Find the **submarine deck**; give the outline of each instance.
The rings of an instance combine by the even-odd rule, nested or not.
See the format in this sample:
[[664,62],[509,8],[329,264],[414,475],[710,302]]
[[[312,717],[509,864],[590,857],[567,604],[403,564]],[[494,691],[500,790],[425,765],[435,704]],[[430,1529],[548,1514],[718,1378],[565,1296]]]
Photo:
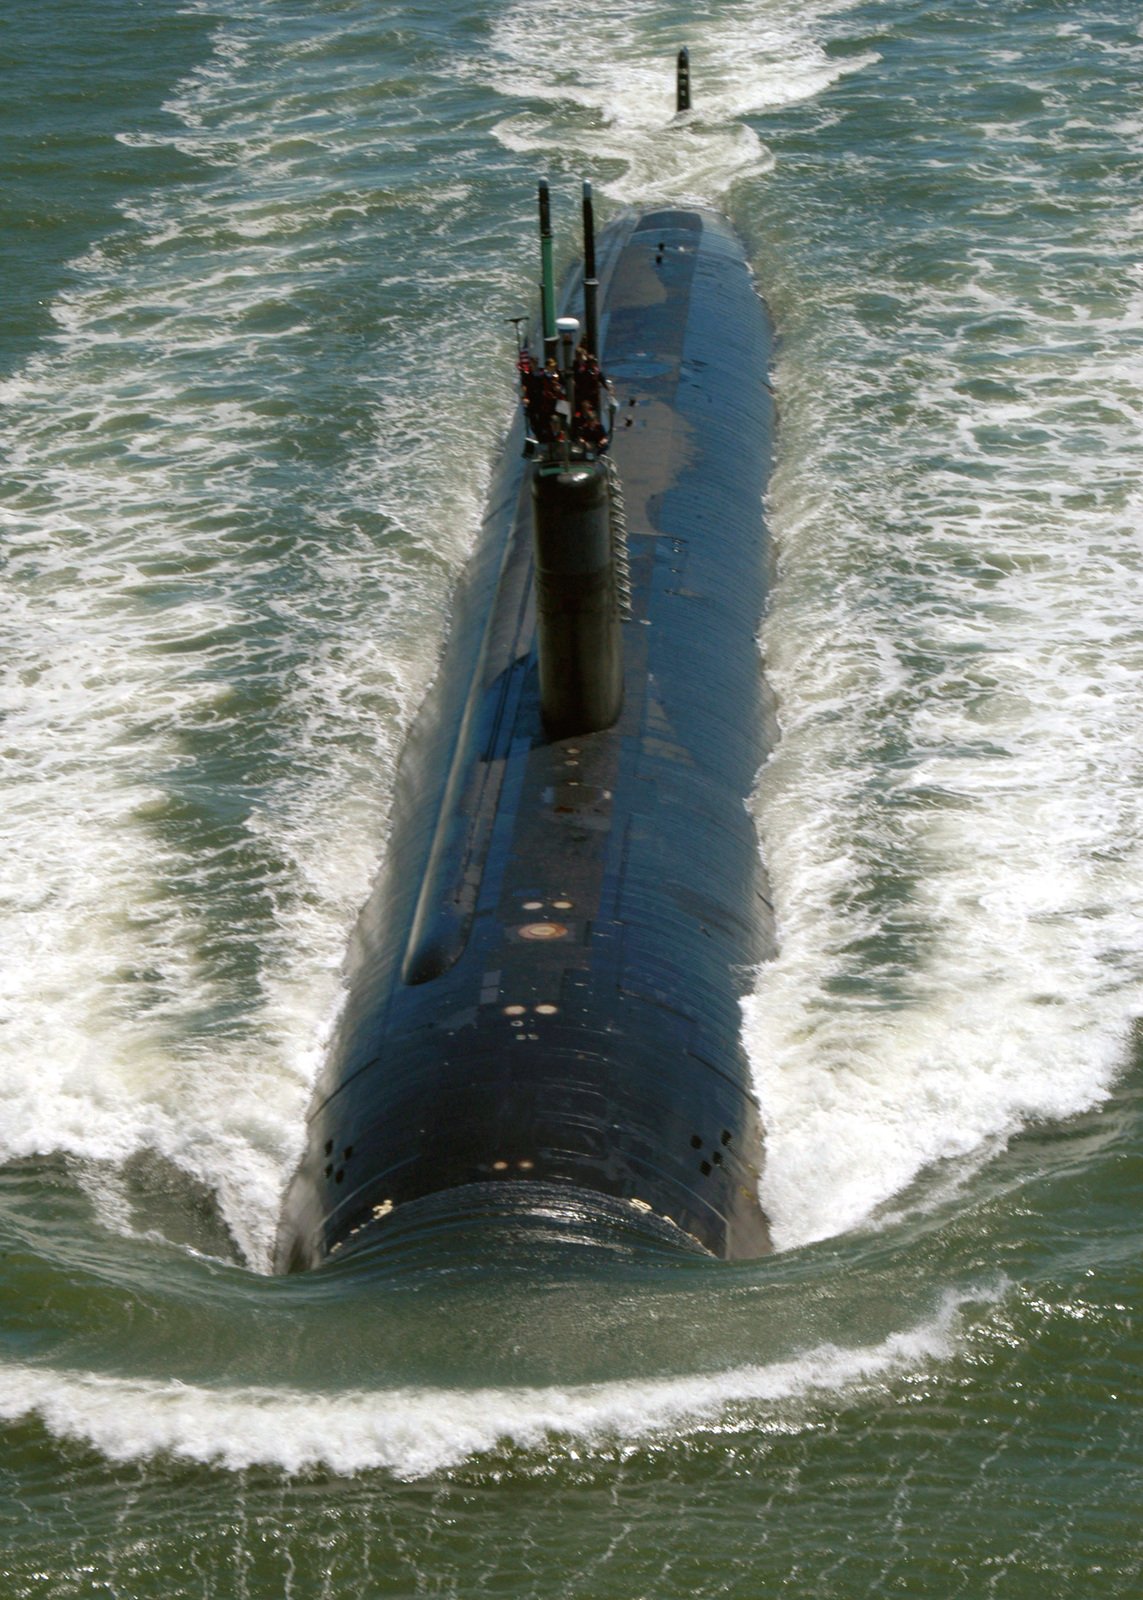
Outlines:
[[624,631],[624,705],[617,725],[600,733],[548,742],[539,723],[529,465],[517,422],[496,480],[480,545],[461,586],[442,670],[401,765],[388,861],[352,942],[349,997],[311,1115],[308,1149],[287,1198],[278,1263],[289,1270],[374,1240],[401,1217],[513,1188],[513,1203],[620,1206],[663,1239],[735,1258],[765,1253],[770,1237],[756,1195],[762,1136],[740,1033],[740,996],[772,948],[772,915],[755,830],[745,805],[773,732],[755,639],[766,600],[768,565],[763,507],[775,419],[768,381],[771,329],[736,237],[710,212],[673,209],[620,220],[600,238],[601,359],[621,401],[611,450],[625,499],[632,600]]

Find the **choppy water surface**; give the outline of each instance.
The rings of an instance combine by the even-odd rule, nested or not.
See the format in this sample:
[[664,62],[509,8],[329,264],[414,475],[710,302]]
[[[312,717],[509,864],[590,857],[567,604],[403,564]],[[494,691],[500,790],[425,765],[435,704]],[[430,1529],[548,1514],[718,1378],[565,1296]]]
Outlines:
[[[1139,687],[1143,655],[1142,27],[1126,3],[802,3],[418,6],[15,0],[4,46],[0,370],[3,691],[0,1016],[1,1596],[759,1596],[1135,1596],[1143,1586],[1137,1248],[1143,844]],[[381,856],[395,761],[433,667],[511,400],[509,316],[532,295],[532,182],[555,179],[567,260],[577,178],[592,178],[602,210],[689,198],[724,208],[745,239],[779,329],[780,456],[770,499],[777,581],[761,643],[784,734],[753,801],[780,914],[781,954],[760,976],[744,1020],[769,1131],[763,1187],[782,1251],[757,1267],[576,1254],[483,1239],[286,1283],[265,1276],[277,1210],[339,990],[345,937]],[[696,111],[671,119],[673,53],[691,47]]]

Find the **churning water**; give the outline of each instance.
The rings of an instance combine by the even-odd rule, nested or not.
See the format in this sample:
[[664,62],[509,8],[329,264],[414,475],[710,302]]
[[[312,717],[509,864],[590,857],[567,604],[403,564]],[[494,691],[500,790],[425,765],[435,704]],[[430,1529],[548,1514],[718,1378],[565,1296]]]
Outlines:
[[[0,1205],[3,1600],[20,1596],[742,1596],[1135,1596],[1140,1587],[1138,1015],[1143,1008],[1143,204],[1143,28],[1125,0],[739,0],[733,4],[379,5],[360,0],[9,0],[0,186],[3,638],[0,896]],[[283,1282],[265,1276],[278,1208],[340,988],[346,936],[381,859],[395,764],[435,662],[511,403],[511,315],[532,299],[534,178],[553,178],[567,261],[579,177],[592,178],[600,211],[692,199],[724,209],[743,235],[779,331],[780,448],[770,499],[776,581],[760,644],[783,735],[752,800],[779,910],[780,954],[760,975],[743,1019],[768,1130],[763,1189],[781,1253],[757,1266],[480,1250]],[[696,110],[672,118],[674,50],[690,45]]]

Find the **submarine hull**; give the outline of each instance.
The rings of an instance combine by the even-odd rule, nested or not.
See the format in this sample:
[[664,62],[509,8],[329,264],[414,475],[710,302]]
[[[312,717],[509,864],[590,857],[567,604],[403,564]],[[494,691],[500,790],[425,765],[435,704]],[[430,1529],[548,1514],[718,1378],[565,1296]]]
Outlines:
[[601,358],[620,400],[611,451],[625,506],[630,608],[622,627],[622,705],[611,728],[554,738],[541,720],[532,524],[535,463],[524,458],[518,421],[497,473],[478,548],[462,580],[443,666],[402,759],[387,862],[351,941],[348,999],[311,1107],[305,1155],[287,1193],[276,1253],[279,1270],[303,1269],[457,1215],[532,1215],[636,1234],[725,1258],[757,1257],[771,1247],[756,1188],[763,1137],[740,1033],[740,997],[774,946],[769,892],[746,802],[774,730],[756,644],[769,570],[763,507],[773,437],[769,322],[736,238],[723,220],[703,210],[667,210],[619,220],[599,240]]

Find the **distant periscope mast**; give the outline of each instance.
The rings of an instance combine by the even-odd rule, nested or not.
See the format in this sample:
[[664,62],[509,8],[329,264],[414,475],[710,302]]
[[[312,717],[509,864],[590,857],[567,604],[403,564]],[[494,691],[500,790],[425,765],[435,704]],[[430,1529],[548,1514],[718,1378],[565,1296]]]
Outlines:
[[[387,859],[349,945],[347,1000],[310,1106],[305,1153],[286,1194],[274,1263],[285,1272],[479,1230],[500,1249],[507,1237],[663,1247],[741,1260],[772,1247],[757,1193],[763,1134],[741,1034],[740,999],[774,945],[769,890],[746,800],[770,748],[772,721],[756,645],[768,577],[763,500],[772,452],[771,329],[738,240],[723,217],[698,207],[620,215],[596,239],[590,185],[583,187],[584,259],[556,300],[548,186],[540,184],[541,313],[535,352],[519,339],[520,410],[494,474],[482,532],[457,589],[442,667],[410,734],[397,775]],[[678,106],[689,109],[689,63],[679,59]]]

